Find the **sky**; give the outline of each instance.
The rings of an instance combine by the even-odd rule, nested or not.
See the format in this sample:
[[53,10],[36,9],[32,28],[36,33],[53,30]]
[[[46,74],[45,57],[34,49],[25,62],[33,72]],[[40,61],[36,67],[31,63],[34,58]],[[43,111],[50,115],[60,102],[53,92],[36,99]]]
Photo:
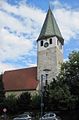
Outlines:
[[79,49],[79,0],[0,0],[0,72],[1,74],[5,72],[3,71],[18,69],[30,67],[38,65],[37,64],[37,43],[36,41],[40,33],[41,28],[45,19],[46,14],[50,5],[52,11],[56,20],[62,35],[64,39],[64,53],[63,51],[64,60],[67,60],[70,52],[71,53],[74,50],[78,51]]

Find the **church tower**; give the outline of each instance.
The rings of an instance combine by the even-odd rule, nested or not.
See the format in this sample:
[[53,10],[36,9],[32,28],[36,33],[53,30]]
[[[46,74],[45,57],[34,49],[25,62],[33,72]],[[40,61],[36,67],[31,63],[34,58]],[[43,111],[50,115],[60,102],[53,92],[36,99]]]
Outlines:
[[47,14],[42,28],[39,36],[37,40],[37,79],[39,80],[41,79],[41,75],[45,75],[43,76],[47,75],[47,78],[44,77],[44,79],[48,79],[48,83],[50,83],[53,79],[54,77],[55,79],[58,74],[60,70],[61,63],[63,62],[63,48],[64,40],[62,36],[58,26],[54,17],[50,8],[49,7]]

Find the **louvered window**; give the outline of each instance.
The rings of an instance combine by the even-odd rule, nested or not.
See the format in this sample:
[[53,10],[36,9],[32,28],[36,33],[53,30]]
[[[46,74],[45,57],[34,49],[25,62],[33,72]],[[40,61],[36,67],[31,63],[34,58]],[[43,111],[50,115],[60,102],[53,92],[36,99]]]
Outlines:
[[52,39],[51,37],[49,41],[50,43],[51,45],[52,43]]
[[40,41],[40,46],[43,46],[43,41],[44,40]]

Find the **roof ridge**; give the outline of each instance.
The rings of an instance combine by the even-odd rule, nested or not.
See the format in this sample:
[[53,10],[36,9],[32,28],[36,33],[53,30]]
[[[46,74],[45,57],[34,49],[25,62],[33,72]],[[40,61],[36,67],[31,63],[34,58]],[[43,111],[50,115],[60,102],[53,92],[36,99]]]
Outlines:
[[37,66],[34,66],[34,67],[22,68],[10,70],[5,71],[4,74],[6,72],[10,72],[15,71],[28,69],[37,68]]

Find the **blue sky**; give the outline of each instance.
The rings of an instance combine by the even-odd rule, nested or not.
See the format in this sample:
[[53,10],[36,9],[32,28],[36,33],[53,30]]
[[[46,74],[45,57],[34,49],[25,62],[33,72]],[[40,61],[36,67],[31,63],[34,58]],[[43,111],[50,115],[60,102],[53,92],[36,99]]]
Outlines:
[[36,0],[0,0],[0,73],[2,73],[7,70],[11,70],[15,69],[31,67],[32,66],[36,66],[37,62],[37,46],[36,41],[40,32],[41,28],[45,18],[49,5],[50,4],[51,9],[54,15],[59,27],[65,42],[64,47],[64,59],[65,61],[68,57],[69,53],[74,50],[79,50],[79,0]]

